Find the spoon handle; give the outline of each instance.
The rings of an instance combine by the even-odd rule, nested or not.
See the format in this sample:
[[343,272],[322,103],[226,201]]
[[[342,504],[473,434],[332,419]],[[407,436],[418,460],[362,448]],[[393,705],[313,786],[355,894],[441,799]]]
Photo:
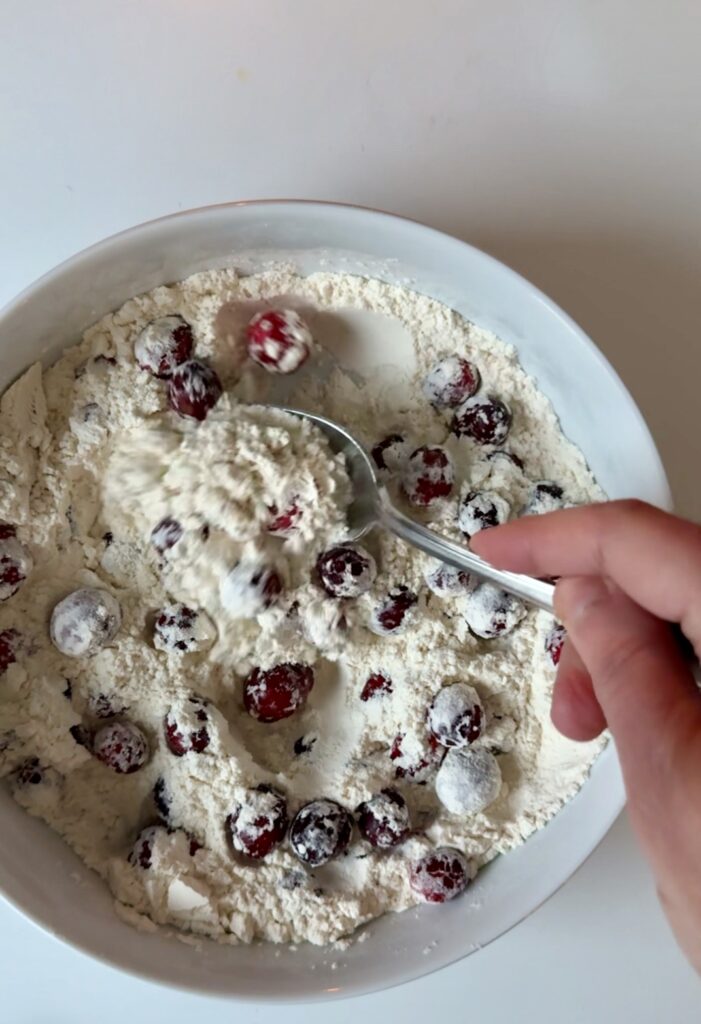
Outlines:
[[553,614],[554,585],[528,576],[497,569],[481,559],[466,548],[447,539],[419,524],[402,513],[392,504],[385,489],[381,487],[378,514],[383,526],[402,539],[438,560],[467,571],[482,579],[498,586],[526,602]]

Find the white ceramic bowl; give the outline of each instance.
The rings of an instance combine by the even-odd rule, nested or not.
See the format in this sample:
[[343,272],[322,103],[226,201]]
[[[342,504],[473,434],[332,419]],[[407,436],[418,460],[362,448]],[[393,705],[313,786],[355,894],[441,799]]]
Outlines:
[[[638,496],[665,507],[672,505],[667,481],[652,439],[630,395],[596,347],[564,313],[526,281],[484,253],[434,230],[387,214],[321,203],[276,202],[227,205],[200,209],[148,223],[101,242],[66,262],[26,290],[0,316],[0,384],[3,388],[33,360],[53,361],[86,327],[131,296],[204,269],[234,264],[254,270],[271,259],[291,258],[303,272],[322,270],[356,272],[407,285],[440,300],[517,347],[523,364],[554,403],[566,434],[582,449],[600,483],[611,497]],[[196,947],[165,936],[138,933],[116,918],[107,889],[47,827],[26,815],[5,791],[0,794],[3,827],[0,848],[0,890],[15,907],[53,935],[117,967],[154,980],[205,993],[268,1000],[313,999],[372,991],[412,979],[455,961],[495,939],[535,909],[573,873],[603,837],[623,806],[624,794],[615,752],[609,747],[599,759],[583,790],[545,827],[520,848],[497,859],[481,872],[469,895],[448,905],[387,916],[371,926],[365,941],[340,954],[307,945],[294,951],[274,946],[227,947],[204,941]]]

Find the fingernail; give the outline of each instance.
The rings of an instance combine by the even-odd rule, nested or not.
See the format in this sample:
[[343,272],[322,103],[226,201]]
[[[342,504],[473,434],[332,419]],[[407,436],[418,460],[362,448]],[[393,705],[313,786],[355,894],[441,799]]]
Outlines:
[[601,577],[587,576],[562,579],[557,583],[555,591],[554,604],[556,615],[564,625],[579,618],[589,610],[594,604],[610,599],[612,591],[608,581]]

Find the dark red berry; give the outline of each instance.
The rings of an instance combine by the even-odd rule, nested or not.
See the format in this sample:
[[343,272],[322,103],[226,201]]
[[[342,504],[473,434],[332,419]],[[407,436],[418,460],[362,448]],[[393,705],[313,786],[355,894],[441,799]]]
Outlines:
[[371,455],[379,471],[398,472],[403,470],[410,452],[408,441],[401,435],[396,433],[389,435],[375,445],[371,450]]
[[410,875],[410,887],[425,901],[431,903],[443,903],[454,898],[464,891],[470,880],[470,870],[468,862],[462,853],[455,849],[444,847],[439,848],[423,857],[412,865]]
[[103,763],[119,774],[130,774],[142,768],[150,756],[148,742],[142,731],[132,723],[124,721],[117,721],[101,727],[95,734],[93,742],[93,753]]
[[283,663],[266,670],[254,668],[245,681],[243,697],[246,711],[254,718],[263,723],[273,723],[289,717],[305,705],[314,684],[314,674],[312,668],[306,665],[297,663]]
[[212,368],[197,360],[190,360],[175,368],[170,380],[168,390],[169,403],[172,409],[183,417],[203,421],[222,395],[223,389],[218,375]]
[[467,400],[456,410],[452,423],[452,431],[459,437],[465,436],[480,444],[499,445],[503,443],[508,435],[511,424],[511,413],[507,405],[495,396],[487,395],[478,395]]
[[192,328],[182,316],[170,315],[153,321],[146,325],[137,338],[134,345],[134,354],[139,367],[160,378],[170,378],[176,367],[190,359],[194,343]]
[[10,628],[0,632],[0,675],[4,674],[8,667],[16,661],[17,654],[21,643],[21,635],[17,630]]
[[389,676],[382,672],[377,672],[369,676],[365,683],[361,692],[360,699],[365,702],[385,694],[392,693],[393,689],[391,680]]
[[87,702],[89,714],[96,718],[103,719],[111,718],[125,713],[128,707],[119,698],[111,697],[103,693],[98,694],[89,696]]
[[409,501],[415,506],[426,508],[432,506],[436,501],[448,497],[453,490],[454,474],[452,462],[446,450],[439,446],[423,446],[413,451],[403,476],[403,489]]
[[0,537],[0,601],[5,601],[14,595],[20,588],[33,568],[33,559],[29,551],[17,538],[15,534],[15,528],[5,522],[2,529],[5,537]]
[[563,488],[552,481],[543,480],[536,483],[531,492],[528,502],[523,511],[522,515],[537,515],[559,510],[565,505]]
[[495,492],[478,490],[468,490],[461,498],[458,508],[458,525],[461,531],[468,537],[472,537],[481,530],[491,528],[506,522],[510,512],[510,507],[507,501]]
[[368,591],[373,584],[376,574],[376,566],[374,558],[363,548],[359,546],[342,545],[332,548],[320,555],[317,561],[317,572],[322,586],[330,596],[341,598],[355,598]]
[[408,739],[405,734],[400,733],[395,737],[390,752],[390,758],[395,763],[395,776],[416,783],[423,783],[439,768],[446,753],[445,749],[441,747],[434,736],[428,732],[424,740]]
[[244,558],[224,577],[220,584],[220,596],[223,604],[232,615],[238,618],[252,618],[264,611],[276,602],[283,589],[280,575],[273,566],[262,564],[255,560]]
[[474,688],[464,683],[455,683],[441,689],[433,700],[428,712],[428,724],[432,734],[439,743],[446,747],[459,748],[472,743],[479,738],[482,732],[484,720],[484,712],[478,695]]
[[480,375],[476,366],[459,356],[450,356],[441,360],[433,366],[425,378],[423,384],[423,391],[425,395],[432,404],[440,408],[454,408],[470,398],[478,389],[480,382]]
[[215,638],[214,627],[206,613],[188,607],[177,602],[158,611],[154,626],[154,645],[157,649],[170,653],[180,654],[202,652],[211,646]]
[[391,788],[385,788],[369,800],[361,804],[357,809],[359,830],[365,839],[374,847],[381,850],[387,850],[397,846],[408,837],[411,825],[407,804],[401,795]]
[[562,651],[567,634],[565,627],[559,623],[555,623],[545,637],[545,650],[549,655],[552,661],[553,665],[558,666]]
[[404,631],[410,623],[411,614],[418,602],[418,596],[402,585],[390,593],[387,598],[374,609],[370,623],[371,630],[379,635],[395,635]]
[[207,749],[211,741],[210,728],[210,720],[208,712],[209,701],[197,695],[192,695],[178,706],[169,708],[164,720],[164,730],[166,745],[175,756],[182,756],[189,752],[200,753]]
[[285,838],[289,822],[286,800],[279,792],[266,784],[262,784],[252,790],[248,790],[244,799],[227,818],[226,824],[234,849],[249,858],[259,860],[269,855]]
[[164,778],[161,775],[156,781],[153,788],[153,798],[156,809],[162,820],[166,822],[169,820],[171,811],[172,797]]
[[293,310],[280,309],[263,311],[255,315],[247,327],[247,344],[250,358],[270,372],[284,374],[295,372],[308,359],[311,349],[312,337],[308,327],[299,315]]
[[296,814],[290,830],[290,843],[294,853],[303,863],[316,867],[326,863],[344,852],[348,847],[352,832],[352,818],[345,809],[335,801],[326,799],[319,799],[306,804]]
[[155,549],[162,555],[179,541],[183,535],[183,529],[180,523],[170,517],[164,517],[153,529],[151,533],[151,542]]
[[287,536],[297,531],[303,512],[298,503],[298,499],[293,499],[281,512],[276,505],[268,507],[271,517],[267,527],[268,532],[276,535]]

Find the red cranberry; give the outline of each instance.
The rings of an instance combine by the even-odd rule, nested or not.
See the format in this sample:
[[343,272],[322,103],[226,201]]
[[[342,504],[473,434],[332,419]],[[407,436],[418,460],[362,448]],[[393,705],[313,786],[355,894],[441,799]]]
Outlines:
[[370,623],[370,630],[379,635],[396,635],[403,632],[408,626],[412,618],[411,614],[417,605],[418,597],[405,586],[401,585],[389,594],[387,598],[374,609]]
[[268,532],[276,535],[287,536],[297,531],[303,512],[298,503],[298,499],[294,498],[281,512],[275,505],[269,507],[271,518],[267,527]]
[[282,663],[266,670],[255,667],[244,682],[244,706],[249,715],[263,723],[271,723],[279,721],[292,715],[305,705],[314,684],[314,674],[312,668],[306,665],[297,663]]
[[553,665],[557,666],[559,662],[567,633],[565,627],[559,623],[555,623],[545,637],[545,650],[552,660]]
[[382,672],[378,672],[370,675],[366,681],[360,695],[360,699],[365,702],[370,700],[393,692],[392,682],[389,676]]
[[473,634],[484,639],[493,639],[511,632],[527,614],[527,609],[518,599],[490,583],[480,583],[466,598],[462,608],[465,621]]
[[477,580],[466,571],[445,563],[435,563],[425,574],[425,581],[430,590],[438,596],[444,598],[463,596],[473,590],[477,584]]
[[238,618],[253,618],[274,604],[282,591],[282,583],[279,573],[272,567],[244,557],[220,582],[220,596],[223,604],[230,614]]
[[437,446],[422,446],[412,453],[403,477],[403,489],[408,499],[413,505],[426,508],[432,506],[436,501],[449,496],[453,489],[454,473],[451,459],[444,448]]
[[151,542],[158,553],[162,555],[179,541],[183,535],[183,529],[180,523],[170,517],[164,517],[153,529],[151,533]]
[[170,378],[176,367],[190,359],[194,342],[192,329],[188,322],[180,315],[170,315],[153,321],[146,325],[135,341],[134,350],[135,357],[140,368],[160,378]]
[[4,601],[10,598],[20,589],[33,567],[33,559],[29,551],[15,536],[15,528],[9,524],[3,524],[4,537],[0,538],[0,601]]
[[297,813],[290,828],[290,843],[295,854],[301,861],[313,867],[322,865],[344,852],[349,845],[352,832],[352,819],[346,810],[335,801],[327,799],[319,799],[306,804]]
[[154,627],[154,646],[161,651],[178,654],[202,652],[210,647],[214,640],[214,626],[204,612],[190,608],[177,602],[162,609],[157,615]]
[[480,382],[480,376],[477,366],[458,356],[450,356],[441,360],[433,366],[425,378],[423,384],[423,392],[430,402],[437,407],[443,407],[454,408],[470,398],[478,389]]
[[312,342],[312,337],[308,327],[302,319],[295,311],[282,309],[264,311],[256,314],[250,322],[247,329],[247,342],[249,355],[257,363],[270,372],[284,374],[295,372],[309,358]]
[[368,591],[373,584],[376,574],[376,566],[374,558],[363,548],[359,546],[342,545],[332,548],[320,555],[317,561],[317,570],[321,584],[329,595],[339,598],[355,598]]
[[410,887],[428,903],[443,903],[454,898],[463,892],[469,883],[471,871],[468,862],[462,853],[452,848],[441,847],[423,857],[412,865],[410,875]]
[[120,720],[103,726],[96,732],[93,742],[93,752],[98,759],[119,774],[130,774],[142,768],[150,756],[148,742],[142,731],[132,723]]
[[387,436],[375,445],[371,450],[371,455],[379,471],[396,472],[402,471],[410,453],[408,441],[400,434],[395,433]]
[[285,838],[289,822],[286,801],[280,793],[268,785],[263,784],[247,792],[246,797],[227,818],[226,824],[235,850],[252,859],[259,860],[268,856]]
[[458,509],[458,525],[461,531],[468,537],[472,537],[481,530],[497,526],[505,522],[508,518],[510,511],[510,507],[507,501],[493,491],[468,490],[462,497]]
[[175,756],[182,756],[188,752],[201,753],[209,746],[211,739],[209,728],[210,721],[207,709],[209,705],[209,701],[197,695],[192,695],[186,699],[180,707],[171,707],[165,716],[164,725],[165,740],[168,747]]
[[168,395],[170,407],[182,417],[203,421],[222,395],[223,389],[218,375],[212,368],[197,360],[190,360],[175,368],[169,383]]
[[552,481],[539,481],[534,485],[527,504],[521,515],[537,515],[559,510],[565,505],[563,488]]
[[0,632],[0,675],[4,674],[8,667],[15,662],[18,651],[21,641],[21,635],[17,630],[10,628]]
[[407,805],[401,794],[390,788],[385,788],[369,800],[361,804],[358,809],[358,824],[361,834],[374,848],[387,850],[397,846],[408,837],[410,830],[410,818]]
[[395,737],[390,752],[390,758],[395,764],[395,774],[397,778],[401,778],[416,783],[423,783],[437,770],[445,756],[446,751],[438,743],[434,736],[428,732],[425,742],[408,741],[406,735],[400,733]]
[[50,638],[55,647],[64,655],[75,658],[92,656],[114,639],[121,625],[121,610],[118,602],[108,591],[95,588],[82,588],[70,594],[56,605],[52,612],[50,623]]
[[474,688],[464,683],[456,683],[445,687],[434,697],[428,713],[428,724],[432,734],[439,743],[446,747],[460,748],[474,742],[481,736],[484,720],[484,712],[478,695]]
[[508,435],[511,424],[511,413],[507,405],[495,396],[487,395],[479,395],[469,399],[456,410],[452,423],[452,430],[458,437],[467,436],[478,444],[501,445]]
[[140,867],[145,870],[149,869],[152,865],[153,849],[159,837],[164,837],[168,835],[168,829],[161,825],[154,825],[143,829],[139,834],[129,854],[128,859],[132,865]]

